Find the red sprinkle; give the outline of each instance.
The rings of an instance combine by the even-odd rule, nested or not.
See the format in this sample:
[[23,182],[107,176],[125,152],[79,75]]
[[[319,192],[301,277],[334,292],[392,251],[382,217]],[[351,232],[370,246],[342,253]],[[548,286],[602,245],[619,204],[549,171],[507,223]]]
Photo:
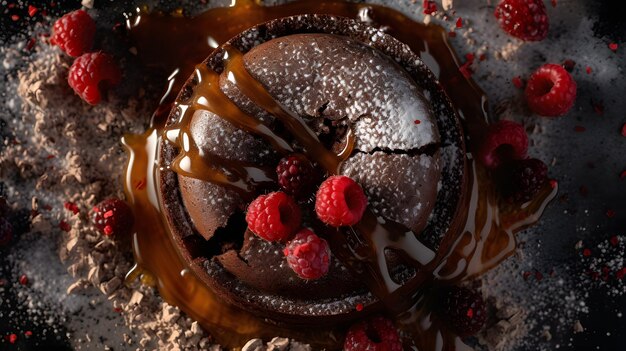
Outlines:
[[122,312],[122,308],[118,307],[114,308],[114,311],[118,313],[121,313]]
[[420,125],[421,121],[417,119],[415,121],[414,119],[414,124],[418,125],[419,123]]
[[68,210],[73,212],[73,214],[77,214],[79,213],[79,209],[77,205],[75,203],[71,202],[65,202],[64,204],[64,208]]
[[479,57],[479,61],[483,61],[486,60],[487,56],[486,58],[486,54],[482,53],[484,54],[480,54]]
[[586,67],[586,72],[587,74],[591,74],[592,72],[592,68],[589,66]]
[[452,31],[450,31],[449,33],[448,31],[448,36],[453,38],[456,37],[456,32]]
[[611,245],[615,247],[616,246],[619,244],[619,238],[615,235],[611,237],[609,241],[610,241]]
[[25,48],[28,52],[29,51],[34,47],[36,43],[36,39],[34,38],[30,38],[27,43]]
[[15,14],[11,16],[11,19],[14,21],[18,21],[20,19],[19,15],[15,15]]
[[107,235],[111,235],[113,232],[113,230],[111,226],[110,225],[106,225],[103,229],[104,234]]
[[472,53],[467,53],[465,56],[466,60],[471,63],[473,63],[475,58],[475,55]]
[[613,50],[611,51],[616,52],[618,48],[618,44],[616,43],[610,43],[608,46],[610,50]]
[[27,331],[25,331],[24,334],[27,338],[32,336],[33,334],[33,332],[29,330]]
[[456,28],[462,28],[463,24],[462,19],[463,18],[459,17],[456,22]]
[[359,312],[363,310],[364,309],[364,305],[362,303],[358,303],[355,308],[357,312],[358,310]]
[[524,87],[524,83],[520,76],[517,76],[512,79],[512,82],[516,88],[521,89]]
[[586,248],[583,251],[583,255],[584,257],[588,257],[592,255],[590,254],[592,254],[590,249]]
[[32,17],[38,12],[38,8],[34,7],[36,6],[29,5],[28,8],[28,13],[30,17]]
[[610,209],[609,208],[606,212],[606,216],[609,218],[613,218],[615,215],[616,214],[614,210]]
[[468,318],[471,318],[469,319],[473,318],[474,314],[474,312],[472,308],[470,308],[467,310],[467,314],[466,314]]
[[585,132],[586,130],[587,129],[583,126],[578,126],[580,125],[576,126],[575,125],[574,130],[577,132]]
[[18,281],[20,285],[24,286],[28,284],[29,280],[27,276],[24,274],[20,276]]
[[16,334],[13,333],[9,335],[8,339],[11,344],[15,344],[15,342],[16,342],[18,338]]
[[71,226],[64,220],[62,220],[59,224],[59,228],[64,231],[67,232],[69,232],[71,230]]
[[552,189],[555,189],[558,185],[558,181],[553,179],[552,178],[549,182]]

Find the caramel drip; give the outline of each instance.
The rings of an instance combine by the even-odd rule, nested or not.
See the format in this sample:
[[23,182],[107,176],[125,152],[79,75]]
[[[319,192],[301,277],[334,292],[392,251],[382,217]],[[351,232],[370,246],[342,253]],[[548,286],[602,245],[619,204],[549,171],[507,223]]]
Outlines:
[[461,235],[457,239],[450,252],[435,270],[435,274],[438,280],[445,281],[458,281],[476,276],[494,267],[514,253],[516,248],[515,233],[536,222],[547,205],[557,195],[558,187],[547,185],[530,201],[520,207],[504,203],[504,200],[498,199],[494,190],[495,186],[491,181],[485,169],[472,162],[472,182],[471,195],[468,204],[468,212],[473,215],[468,217]]
[[[263,138],[282,154],[290,152],[276,135],[259,133],[260,122],[251,119],[220,93],[218,75],[202,66],[194,66],[213,50],[238,33],[256,24],[276,18],[306,13],[329,14],[353,18],[361,17],[365,13],[390,34],[411,47],[435,73],[456,107],[472,142],[480,142],[488,120],[485,93],[472,81],[459,73],[459,61],[450,45],[445,28],[416,22],[397,11],[383,6],[330,0],[300,0],[277,6],[266,7],[249,0],[238,0],[232,7],[212,9],[194,18],[142,12],[127,21],[130,33],[145,64],[171,73],[167,91],[153,117],[150,129],[142,135],[126,136],[124,142],[130,154],[125,183],[126,194],[138,220],[133,245],[137,267],[129,273],[128,280],[139,277],[143,282],[156,285],[165,300],[180,307],[213,335],[220,344],[237,349],[248,339],[255,337],[289,336],[329,350],[341,349],[341,331],[303,329],[272,326],[248,313],[220,301],[209,288],[190,272],[172,241],[159,204],[158,173],[165,168],[158,164],[160,143],[166,118],[174,103],[175,95],[195,68],[200,87],[191,94],[197,97],[216,97],[213,101],[184,101],[179,106],[180,120],[168,129],[167,140],[180,145],[191,139],[188,126],[195,110],[210,111],[240,128]],[[334,254],[361,276],[371,280],[372,289],[389,306],[405,306],[386,302],[404,297],[414,307],[398,318],[398,324],[414,338],[404,349],[426,351],[468,350],[460,338],[446,329],[429,308],[423,297],[428,296],[430,284],[451,283],[477,275],[496,265],[512,254],[515,247],[514,233],[535,222],[557,190],[547,187],[531,202],[520,207],[502,203],[496,196],[486,170],[472,164],[472,191],[468,200],[468,218],[463,231],[443,260],[429,262],[429,254],[424,252],[413,234],[389,221],[384,223],[369,211],[358,226],[343,233],[328,233]],[[190,176],[207,177],[200,174],[221,172],[225,185],[235,181],[247,192],[270,176],[241,163],[231,165],[200,152],[195,144],[189,143],[189,164],[196,164],[200,169],[187,168]],[[399,288],[389,277],[386,267],[382,267],[383,247],[401,248],[416,254],[404,258],[410,263],[427,265],[420,272],[427,272],[410,283]],[[351,155],[356,141],[352,132],[348,129],[346,145],[339,155],[331,154],[327,166],[337,165],[328,172],[335,173],[340,164]],[[437,263],[434,282],[431,273]],[[273,109],[272,100],[266,100]]]
[[352,129],[353,128],[348,128],[346,135],[346,144],[342,150],[337,155],[337,156],[340,160],[342,162],[348,159],[352,154],[355,148],[356,142],[356,138]]

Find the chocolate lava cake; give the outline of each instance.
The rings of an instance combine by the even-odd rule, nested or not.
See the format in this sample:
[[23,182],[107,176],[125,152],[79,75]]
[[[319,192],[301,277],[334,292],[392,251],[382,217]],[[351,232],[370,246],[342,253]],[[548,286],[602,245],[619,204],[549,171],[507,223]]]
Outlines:
[[[328,149],[337,152],[346,147],[348,130],[353,133],[355,142],[351,155],[341,165],[341,173],[354,179],[363,187],[373,212],[378,216],[398,222],[415,233],[419,240],[441,256],[452,243],[464,222],[462,205],[467,181],[463,135],[456,112],[433,74],[408,47],[381,31],[349,19],[323,15],[303,15],[271,21],[243,32],[228,43],[243,53],[245,68],[277,101],[304,120]],[[193,272],[223,300],[274,322],[307,325],[349,322],[368,313],[380,312],[385,308],[364,283],[333,256],[329,271],[322,279],[302,280],[288,266],[283,255],[284,243],[264,241],[247,229],[245,212],[250,200],[223,186],[178,174],[167,167],[160,167],[160,201],[174,241]],[[235,126],[209,111],[196,111],[189,125],[190,134],[199,149],[227,160],[243,161],[274,170],[281,157],[266,141]],[[268,113],[253,103],[222,73],[219,81],[222,92],[243,111],[284,134],[284,128]],[[398,284],[407,284],[415,277],[415,268],[403,264],[391,250],[387,255],[391,275]],[[218,73],[224,72],[224,46],[214,51],[202,64]],[[180,151],[163,137],[159,164],[169,166]],[[178,102],[188,101],[199,78],[192,75],[179,95]],[[173,108],[168,122],[170,126],[180,118],[180,109]],[[356,304],[364,304],[364,311],[356,312]],[[302,147],[291,139],[294,150]],[[276,189],[263,189],[258,195]]]

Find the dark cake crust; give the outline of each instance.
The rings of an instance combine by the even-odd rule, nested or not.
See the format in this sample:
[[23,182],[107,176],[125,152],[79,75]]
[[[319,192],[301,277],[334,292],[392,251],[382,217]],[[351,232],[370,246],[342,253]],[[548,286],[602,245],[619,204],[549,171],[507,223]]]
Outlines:
[[[272,244],[260,240],[239,225],[244,208],[227,190],[209,186],[198,180],[180,177],[172,171],[161,171],[160,176],[160,199],[169,228],[182,255],[197,276],[226,301],[275,321],[299,324],[337,323],[349,321],[361,315],[355,313],[354,306],[358,303],[364,304],[369,312],[380,310],[382,305],[336,259],[327,278],[310,282],[294,281],[285,270],[269,268],[284,265],[282,255],[247,255],[251,253],[281,251],[279,244]],[[431,215],[423,220],[399,219],[416,232],[430,248],[442,252],[455,239],[448,233],[465,221],[459,217],[459,207],[466,179],[464,142],[460,124],[449,100],[434,76],[408,47],[382,32],[348,19],[322,15],[304,15],[277,20],[254,27],[231,40],[229,44],[245,53],[261,43],[280,37],[301,33],[322,33],[343,36],[369,45],[397,62],[429,99],[434,121],[439,132],[435,148],[409,148],[401,150],[386,150],[377,146],[363,148],[357,157],[371,156],[377,159],[389,159],[390,164],[406,158],[433,158],[440,167],[436,175],[441,180],[436,188],[433,184],[418,184],[425,192],[438,188]],[[236,146],[241,159],[260,163],[275,164],[276,156],[271,153],[259,154],[259,139],[243,135],[246,144]],[[230,215],[225,219],[202,212],[211,205],[192,204],[203,199],[192,195],[202,193],[203,187],[205,192],[213,192],[215,197],[224,199],[221,208]],[[227,230],[238,230],[246,233],[238,251],[221,245]],[[219,48],[202,63],[219,73],[223,70],[223,51]],[[160,162],[168,165],[178,153],[170,143],[162,142]],[[231,129],[231,133],[243,133],[218,118],[204,123],[213,123],[208,128]],[[192,76],[179,95],[179,100],[184,101],[190,94],[195,82]],[[361,172],[358,164],[345,166],[345,173],[358,179]],[[268,273],[264,274],[250,269],[261,264],[268,266]],[[170,116],[169,124],[178,119],[175,108]],[[407,269],[397,267],[400,276],[407,277]],[[248,111],[257,116],[264,116],[264,111]],[[435,175],[424,175],[424,183]],[[399,178],[394,180],[401,186],[403,180]],[[197,218],[206,218],[200,226]],[[411,174],[407,166],[405,174]]]

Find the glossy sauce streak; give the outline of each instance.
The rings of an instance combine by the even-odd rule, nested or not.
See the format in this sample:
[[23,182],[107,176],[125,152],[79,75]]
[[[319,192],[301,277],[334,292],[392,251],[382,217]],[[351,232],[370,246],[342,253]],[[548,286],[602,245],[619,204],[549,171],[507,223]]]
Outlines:
[[[226,8],[215,8],[193,18],[142,13],[127,22],[140,54],[147,65],[176,72],[170,76],[168,91],[153,118],[151,127],[145,134],[126,136],[123,141],[130,153],[125,191],[139,221],[133,243],[137,267],[128,274],[129,280],[140,277],[142,281],[156,285],[166,301],[178,306],[214,335],[217,341],[228,347],[240,348],[246,340],[256,337],[290,336],[322,348],[339,349],[342,337],[339,331],[278,328],[258,319],[249,313],[223,303],[189,271],[173,243],[163,220],[158,198],[158,173],[167,166],[180,174],[227,186],[249,199],[257,187],[274,180],[273,170],[220,158],[203,152],[194,143],[189,130],[190,120],[203,111],[209,111],[238,127],[263,138],[281,155],[294,151],[290,145],[255,118],[244,113],[219,90],[219,75],[202,65],[197,66],[212,50],[248,27],[272,19],[303,13],[322,13],[358,18],[365,11],[378,24],[389,28],[388,33],[407,44],[418,53],[437,75],[454,103],[472,140],[479,141],[487,123],[485,95],[472,80],[462,76],[458,69],[459,63],[447,40],[447,32],[441,27],[417,23],[395,10],[381,6],[333,1],[304,0],[273,7],[265,7],[247,0]],[[420,243],[415,235],[399,224],[377,218],[369,209],[360,223],[346,233],[331,230],[329,236],[334,254],[368,283],[372,291],[395,313],[406,312],[398,318],[398,325],[413,336],[413,341],[404,348],[425,351],[469,350],[460,339],[444,327],[429,308],[428,288],[442,281],[454,282],[479,274],[496,265],[515,251],[514,233],[535,222],[557,190],[547,187],[531,203],[514,207],[499,203],[486,171],[470,161],[472,181],[467,209],[468,217],[464,230],[443,260],[434,263],[435,253]],[[309,157],[325,168],[329,174],[335,174],[354,149],[354,134],[348,129],[345,148],[337,155],[324,148],[315,135],[302,120],[279,104],[245,69],[241,53],[228,47],[227,76],[248,97],[287,126]],[[386,247],[402,250],[406,262],[418,267],[419,279],[401,287],[389,277],[383,252]],[[195,69],[197,83],[190,100],[177,102],[179,121],[164,129],[165,120],[174,103],[174,95]],[[159,144],[162,137],[179,146],[180,154],[172,165],[159,165]]]

